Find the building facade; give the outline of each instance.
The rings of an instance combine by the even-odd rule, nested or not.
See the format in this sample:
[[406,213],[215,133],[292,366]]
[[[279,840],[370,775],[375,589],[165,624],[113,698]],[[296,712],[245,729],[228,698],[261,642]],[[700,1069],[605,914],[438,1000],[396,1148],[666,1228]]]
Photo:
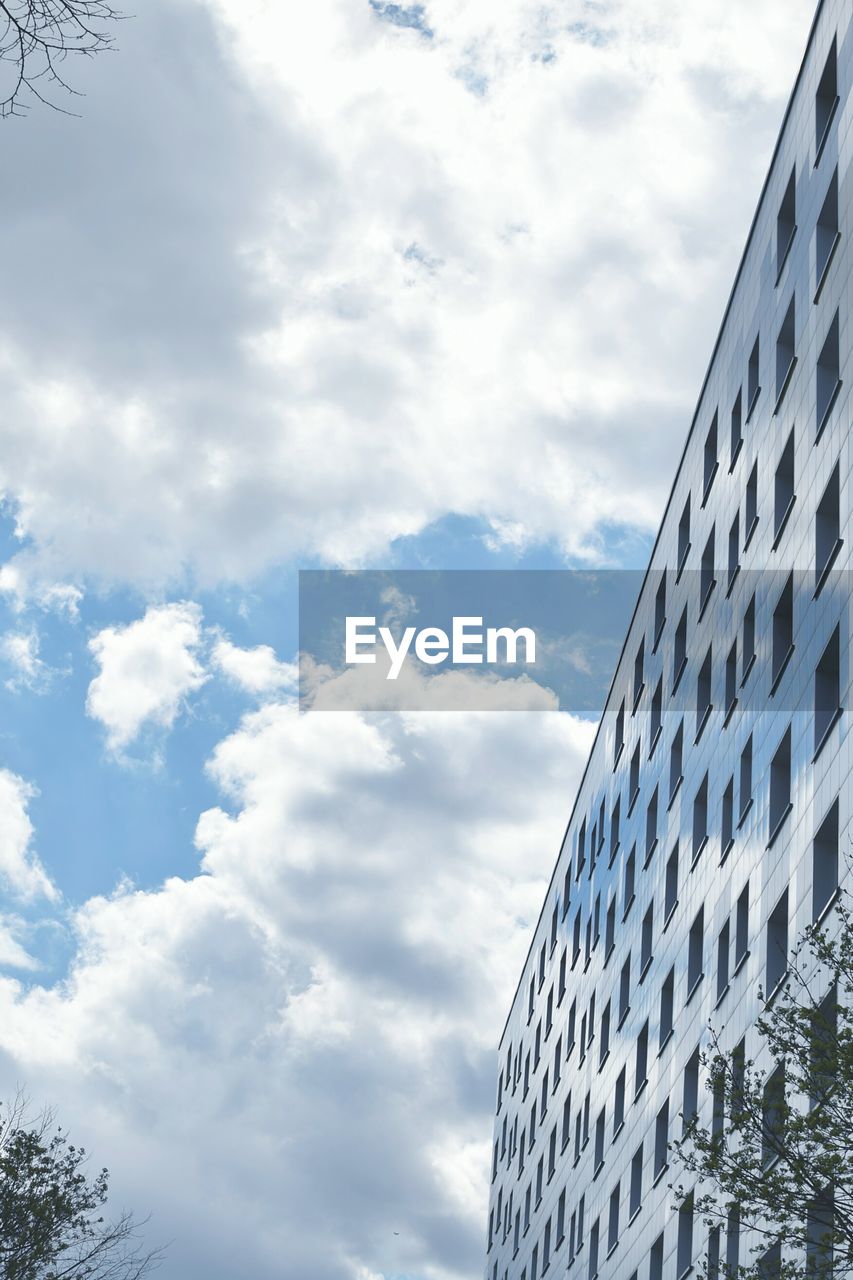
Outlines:
[[816,16],[652,556],[501,1042],[488,1233],[486,1280],[538,1280],[547,1275],[620,1280],[674,1280],[707,1256],[746,1261],[751,1246],[735,1221],[716,1234],[674,1207],[667,1176],[668,1142],[680,1133],[682,1114],[711,1107],[697,1059],[712,1018],[725,1049],[761,1059],[755,1030],[760,986],[771,992],[783,976],[791,946],[808,922],[832,912],[850,843],[851,756],[848,720],[850,661],[850,352],[853,12],[849,0],[822,0]]

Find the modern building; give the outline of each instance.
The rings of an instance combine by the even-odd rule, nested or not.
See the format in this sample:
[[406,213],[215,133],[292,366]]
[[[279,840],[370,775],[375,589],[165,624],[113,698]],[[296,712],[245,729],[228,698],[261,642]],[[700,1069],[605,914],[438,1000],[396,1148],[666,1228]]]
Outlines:
[[746,1261],[750,1244],[735,1222],[712,1234],[689,1209],[675,1213],[667,1176],[668,1142],[680,1132],[682,1114],[711,1108],[697,1059],[712,1018],[727,1050],[757,1055],[758,987],[770,993],[783,975],[791,945],[810,921],[832,912],[849,837],[851,797],[849,535],[851,488],[851,147],[853,143],[853,7],[848,0],[823,0],[818,9],[636,607],[500,1045],[486,1280],[539,1280],[546,1275],[621,1280],[675,1280],[707,1255]]

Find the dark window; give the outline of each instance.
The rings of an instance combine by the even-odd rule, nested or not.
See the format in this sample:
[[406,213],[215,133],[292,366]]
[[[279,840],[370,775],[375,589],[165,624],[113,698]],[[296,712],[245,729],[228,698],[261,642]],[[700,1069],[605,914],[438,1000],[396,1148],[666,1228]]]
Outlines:
[[830,1276],[834,1252],[833,1240],[835,1225],[834,1191],[832,1187],[827,1187],[820,1197],[811,1202],[808,1207],[806,1227],[807,1243],[806,1247],[807,1267],[807,1274],[816,1276]]
[[671,745],[670,754],[670,762],[669,785],[670,801],[673,798],[682,779],[683,743],[683,721],[679,726]]
[[629,1009],[630,999],[630,975],[631,959],[630,952],[624,963],[621,971],[620,980],[619,1020],[621,1025]]
[[721,1230],[720,1226],[715,1226],[710,1230],[708,1240],[706,1276],[706,1280],[720,1280],[720,1240]]
[[640,744],[638,740],[631,760],[629,782],[629,811],[632,809],[639,791],[640,767]]
[[736,910],[736,923],[735,956],[736,965],[740,965],[748,953],[749,931],[749,886],[748,881],[738,898]]
[[734,520],[730,528],[728,542],[727,589],[730,589],[737,575],[740,566],[739,559],[739,534],[740,522],[739,513],[736,513]]
[[667,1098],[656,1117],[655,1130],[654,1177],[658,1177],[667,1165],[669,1116],[669,1102]]
[[757,336],[748,361],[748,398],[747,421],[750,419],[757,399],[760,392],[759,373],[760,337]]
[[615,934],[616,904],[615,895],[607,909],[605,925],[605,963],[615,946]]
[[745,547],[751,538],[758,520],[758,461],[753,464],[747,483],[746,489],[745,512]]
[[731,1109],[733,1119],[738,1119],[742,1116],[743,1100],[743,1091],[745,1079],[746,1063],[745,1038],[741,1040],[732,1051]]
[[673,1031],[674,995],[674,966],[665,979],[661,989],[660,1008],[659,1049],[663,1048]]
[[584,819],[579,830],[577,839],[576,862],[576,878],[580,877],[585,862],[586,826],[586,819]]
[[608,1243],[608,1251],[612,1251],[617,1246],[619,1235],[619,1217],[620,1185],[618,1182],[610,1195],[609,1210]]
[[793,634],[794,626],[793,611],[794,601],[793,572],[783,588],[773,613],[772,634],[771,690],[775,687],[790,657],[793,647]]
[[706,437],[704,448],[703,486],[703,505],[707,498],[718,468],[718,415],[716,411]]
[[573,964],[576,962],[580,954],[581,948],[582,912],[582,908],[578,907],[575,917],[573,933]]
[[708,838],[708,775],[706,774],[694,798],[693,809],[692,852],[694,863],[699,856]]
[[756,604],[754,594],[745,610],[743,628],[742,679],[745,680],[750,670],[756,655],[755,641],[756,621]]
[[567,965],[567,948],[564,946],[561,956],[559,968],[558,989],[558,1004],[562,1001],[566,991]]
[[665,920],[668,921],[671,914],[677,905],[678,897],[678,873],[679,847],[676,843],[667,861],[665,887]]
[[632,1218],[638,1212],[641,1206],[642,1195],[643,1146],[642,1142],[632,1158],[631,1169],[629,1211]]
[[691,1266],[693,1246],[693,1228],[694,1206],[692,1194],[680,1206],[678,1212],[677,1257],[677,1276],[682,1276]]
[[644,687],[644,641],[641,641],[635,657],[634,668],[633,693],[633,709],[636,710],[641,695]]
[[731,460],[729,464],[733,467],[743,442],[742,425],[742,392],[739,390],[731,412],[730,454]]
[[687,1129],[688,1124],[695,1119],[698,1113],[699,1091],[700,1052],[698,1046],[685,1066],[683,1082],[683,1108],[682,1112],[683,1132]]
[[729,984],[730,925],[727,919],[718,935],[717,952],[717,1001],[721,1000]]
[[715,584],[714,573],[715,547],[715,530],[713,526],[702,554],[700,568],[700,611],[704,608],[712,590]]
[[652,1245],[650,1252],[649,1275],[649,1280],[663,1280],[664,1240],[663,1232]]
[[770,774],[770,791],[769,820],[770,842],[774,839],[791,809],[791,731],[789,726],[782,738],[771,763]]
[[839,319],[837,311],[831,323],[817,362],[816,379],[816,408],[817,438],[821,435],[840,388]]
[[651,961],[652,957],[653,915],[653,902],[650,902],[649,906],[644,916],[642,924],[641,943],[641,978],[643,975],[648,965]]
[[777,336],[776,347],[776,410],[778,410],[790,380],[796,362],[795,347],[795,297],[792,296],[790,303]]
[[777,280],[780,275],[789,251],[796,229],[796,172],[792,169],[777,215],[776,258]]
[[614,1139],[624,1123],[625,1103],[626,1077],[626,1067],[623,1066],[617,1079],[615,1088],[614,1103],[614,1119],[613,1123]]
[[562,1116],[561,1145],[564,1149],[568,1142],[570,1137],[571,1105],[571,1092],[564,1101]]
[[738,1206],[734,1204],[727,1214],[726,1241],[726,1264],[729,1275],[736,1275],[739,1262],[740,1222],[740,1214]]
[[752,803],[752,757],[753,753],[752,740],[752,735],[750,735],[741,751],[739,777],[739,798],[740,806],[739,823],[742,823]]
[[647,1078],[649,1024],[647,1020],[637,1038],[635,1060],[635,1094],[638,1094]]
[[564,920],[568,913],[571,899],[571,861],[565,871],[564,881],[563,908],[562,912]]
[[646,863],[651,856],[657,843],[658,807],[658,790],[656,786],[647,809],[646,822]]
[[654,638],[654,645],[657,646],[665,624],[666,608],[666,575],[664,571],[657,589],[655,601]]
[[760,1258],[758,1264],[758,1273],[759,1280],[778,1280],[781,1275],[781,1244],[777,1241]]
[[609,1053],[610,1043],[610,1034],[611,1006],[610,1001],[608,1001],[601,1016],[599,1066],[603,1065]]
[[651,710],[650,743],[650,756],[654,751],[662,726],[663,679],[662,675],[656,686],[652,697]]
[[737,701],[737,641],[735,640],[732,645],[727,656],[725,667],[725,715],[727,721]]
[[788,967],[788,894],[787,889],[782,896],[768,919],[765,979],[765,995],[769,996],[783,979]]
[[840,651],[839,630],[837,626],[819,661],[815,673],[814,691],[815,711],[815,751],[820,748],[840,714]]
[[834,251],[839,239],[838,172],[837,167],[829,184],[826,196],[818,217],[815,238],[816,277],[817,287],[816,300],[828,270]]
[[568,1057],[575,1043],[576,1031],[576,1024],[577,1002],[576,997],[572,1002],[569,1012],[567,1030],[567,1057]]
[[599,1219],[596,1219],[590,1231],[589,1260],[589,1265],[588,1274],[589,1280],[594,1280],[598,1273],[599,1236],[600,1230]]
[[614,767],[620,757],[624,744],[625,705],[623,700],[618,711],[616,720],[614,746]]
[[774,539],[779,540],[795,498],[794,475],[794,458],[795,434],[792,430],[781,456],[775,472],[774,497]]
[[633,846],[625,862],[624,881],[624,898],[623,915],[627,915],[635,895],[635,870],[636,856]]
[[816,154],[815,165],[819,161],[838,102],[837,67],[837,46],[835,38],[831,46],[823,72],[817,88],[815,100],[815,128]]
[[836,798],[823,821],[814,838],[812,854],[813,864],[813,898],[812,917],[815,921],[821,916],[835,893],[839,882],[839,806]]
[[710,645],[697,675],[696,696],[696,717],[697,721],[696,740],[700,737],[712,709],[712,648]]
[[677,686],[687,660],[687,604],[684,609],[677,625],[674,640],[674,661],[673,692]]
[[690,929],[688,941],[688,965],[687,984],[688,996],[703,976],[704,924],[704,906],[699,911]]
[[683,569],[690,547],[690,497],[688,496],[679,522],[678,535],[678,566],[679,572]]
[[815,567],[816,589],[819,590],[842,544],[840,536],[840,494],[839,467],[837,463],[816,509],[815,526]]
[[734,838],[734,777],[731,776],[724,790],[722,800],[721,827],[721,857],[725,856],[731,848]]
[[823,1001],[812,1013],[809,1035],[809,1089],[810,1103],[813,1107],[826,1100],[836,1083],[839,1066],[838,1013],[837,986],[833,984]]
[[596,1120],[594,1148],[594,1166],[596,1169],[603,1163],[604,1157],[604,1150],[606,1119],[606,1108],[602,1108]]
[[785,1085],[784,1067],[780,1064],[767,1079],[764,1086],[762,1100],[762,1162],[766,1166],[775,1161],[779,1156],[784,1127]]

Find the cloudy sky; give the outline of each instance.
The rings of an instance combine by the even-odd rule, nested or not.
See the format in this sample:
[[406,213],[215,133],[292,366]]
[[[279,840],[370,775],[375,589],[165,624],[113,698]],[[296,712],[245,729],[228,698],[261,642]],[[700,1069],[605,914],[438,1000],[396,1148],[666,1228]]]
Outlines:
[[594,726],[561,713],[295,713],[296,575],[298,568],[642,566],[655,531],[808,30],[813,0],[429,0],[412,6],[383,0],[149,0],[119,31],[120,51],[71,69],[79,119],[39,110],[2,128],[5,244],[0,282],[0,889],[0,1094],[22,1083],[113,1170],[116,1202],[152,1215],[151,1240],[170,1241],[166,1280],[467,1280],[481,1273],[497,1041]]

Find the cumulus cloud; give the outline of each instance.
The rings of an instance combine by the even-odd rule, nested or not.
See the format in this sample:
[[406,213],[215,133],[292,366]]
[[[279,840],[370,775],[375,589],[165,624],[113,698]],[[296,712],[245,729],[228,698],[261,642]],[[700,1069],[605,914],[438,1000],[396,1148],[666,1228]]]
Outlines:
[[181,602],[148,608],[143,618],[125,626],[104,628],[89,641],[89,648],[99,668],[99,674],[90,682],[86,703],[87,715],[101,722],[107,732],[107,744],[112,751],[120,752],[132,743],[146,726],[169,729],[192,694],[208,679],[197,653],[202,642],[201,608],[193,603]]
[[126,884],[112,896],[92,898],[76,914],[77,953],[67,981],[54,987],[0,980],[0,1083],[25,1078],[32,1096],[61,1102],[64,1121],[113,1168],[121,1202],[154,1211],[153,1236],[173,1240],[163,1278],[337,1280],[403,1274],[434,1280],[463,1280],[481,1268],[496,1041],[566,818],[566,806],[589,746],[592,727],[565,715],[405,716],[307,715],[282,705],[260,708],[216,748],[209,771],[223,798],[198,821],[199,875],[144,892]]
[[358,565],[450,512],[484,520],[494,544],[518,549],[548,538],[569,555],[595,559],[606,553],[609,525],[655,526],[811,16],[814,2],[627,0],[601,5],[431,0],[415,27],[390,21],[396,6],[321,0],[309,7],[228,0],[178,7],[153,0],[122,32],[122,54],[89,68],[85,127],[74,133],[74,199],[68,199],[66,136],[45,113],[9,139],[7,162],[19,176],[3,214],[18,251],[1,281],[0,383],[6,408],[0,480],[23,543],[13,567],[24,585],[94,576],[145,584],[247,577],[295,556]]
[[54,672],[40,657],[40,638],[35,627],[28,630],[9,632],[0,637],[0,656],[12,670],[12,675],[6,680],[6,687],[14,691],[24,688],[43,693],[47,688]]
[[268,645],[261,645],[246,649],[235,645],[226,637],[221,637],[215,642],[211,654],[211,663],[229,680],[248,693],[262,696],[293,689],[298,679],[298,669],[295,663],[283,663],[278,660],[272,647]]
[[33,827],[28,811],[28,803],[36,794],[35,788],[19,776],[7,769],[0,769],[0,880],[13,895],[25,900],[42,897],[52,901],[58,898],[57,890],[44,870],[32,847]]

